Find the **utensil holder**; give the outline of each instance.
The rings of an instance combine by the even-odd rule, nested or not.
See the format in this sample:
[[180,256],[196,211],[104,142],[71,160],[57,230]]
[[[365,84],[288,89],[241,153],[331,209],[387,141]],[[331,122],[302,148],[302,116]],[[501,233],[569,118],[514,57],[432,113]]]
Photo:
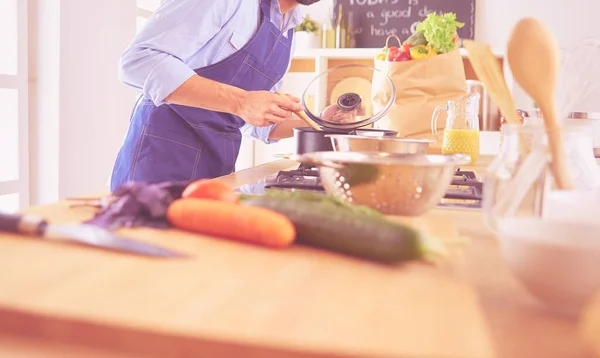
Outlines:
[[[557,188],[553,175],[550,169],[550,155],[546,128],[541,124],[518,125],[504,124],[504,137],[499,155],[495,159],[488,168],[484,177],[484,189],[482,206],[486,220],[491,229],[495,231],[495,222],[502,217],[542,217],[544,213],[544,201],[547,194]],[[574,177],[577,190],[586,190],[596,187],[600,184],[600,169],[596,164],[593,154],[593,142],[588,126],[580,124],[569,124],[562,127],[565,140],[565,145]],[[523,150],[524,145],[530,146],[527,150]]]

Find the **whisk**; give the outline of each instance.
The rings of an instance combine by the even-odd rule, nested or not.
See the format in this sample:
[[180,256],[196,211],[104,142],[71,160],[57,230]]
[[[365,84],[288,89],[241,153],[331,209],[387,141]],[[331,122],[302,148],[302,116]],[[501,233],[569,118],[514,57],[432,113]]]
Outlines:
[[[559,78],[559,84],[556,96],[558,108],[560,112],[559,120],[567,119],[571,112],[588,111],[600,111],[600,66],[598,66],[598,58],[600,58],[600,39],[588,38],[579,43],[574,49],[565,54]],[[596,97],[597,100],[587,101]]]

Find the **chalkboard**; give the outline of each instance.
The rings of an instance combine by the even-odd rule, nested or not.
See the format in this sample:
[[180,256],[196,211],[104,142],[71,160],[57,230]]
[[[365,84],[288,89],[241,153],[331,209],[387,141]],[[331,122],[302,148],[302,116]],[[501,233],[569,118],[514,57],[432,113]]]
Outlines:
[[335,17],[339,10],[339,5],[342,4],[346,23],[351,16],[353,21],[355,46],[359,48],[378,48],[384,46],[386,38],[391,34],[395,34],[403,41],[409,36],[416,31],[416,26],[430,13],[435,12],[439,13],[454,12],[457,16],[457,20],[466,24],[457,32],[462,39],[474,39],[475,9],[475,0],[337,0],[335,7]]

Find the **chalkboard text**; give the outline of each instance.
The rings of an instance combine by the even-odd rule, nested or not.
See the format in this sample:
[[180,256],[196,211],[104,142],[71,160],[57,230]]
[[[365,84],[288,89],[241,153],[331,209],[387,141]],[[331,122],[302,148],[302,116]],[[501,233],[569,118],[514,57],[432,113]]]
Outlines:
[[473,39],[475,18],[475,0],[337,0],[338,4],[344,5],[345,13],[352,13],[354,21],[353,30],[357,47],[380,47],[384,45],[385,39],[390,35],[397,35],[403,40],[415,32],[418,24],[429,14],[434,12],[440,14],[448,12],[453,12],[457,14],[457,20],[465,23],[464,27],[458,30],[460,37]]

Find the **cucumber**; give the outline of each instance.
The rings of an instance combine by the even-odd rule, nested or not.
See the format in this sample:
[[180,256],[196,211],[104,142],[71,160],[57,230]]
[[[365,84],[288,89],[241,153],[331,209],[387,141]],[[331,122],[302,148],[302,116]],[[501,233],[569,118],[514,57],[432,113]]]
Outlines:
[[426,259],[427,251],[425,244],[425,239],[420,232],[410,227],[390,220],[380,213],[370,208],[346,204],[329,195],[305,192],[288,192],[276,190],[271,190],[260,196],[242,196],[241,205],[262,207],[282,214],[289,218],[296,227],[298,243],[329,250],[348,255],[388,264],[392,264],[411,260]]

